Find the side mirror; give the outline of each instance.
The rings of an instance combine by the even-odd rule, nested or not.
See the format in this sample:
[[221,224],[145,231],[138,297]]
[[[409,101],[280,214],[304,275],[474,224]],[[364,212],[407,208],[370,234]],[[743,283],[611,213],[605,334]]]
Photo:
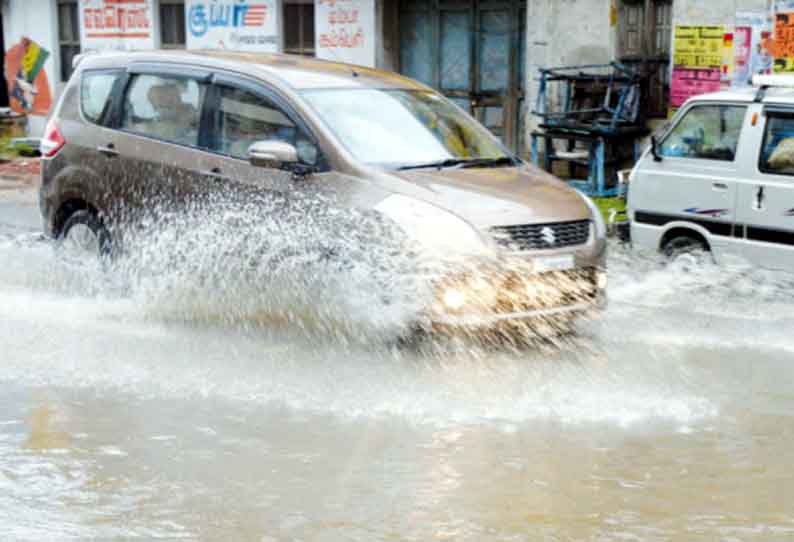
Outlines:
[[658,142],[656,136],[651,136],[651,153],[655,162],[661,162],[662,158],[658,151]]
[[249,161],[251,165],[258,167],[277,169],[289,169],[289,167],[298,163],[298,154],[296,148],[292,145],[283,141],[273,140],[264,140],[252,144],[248,150]]

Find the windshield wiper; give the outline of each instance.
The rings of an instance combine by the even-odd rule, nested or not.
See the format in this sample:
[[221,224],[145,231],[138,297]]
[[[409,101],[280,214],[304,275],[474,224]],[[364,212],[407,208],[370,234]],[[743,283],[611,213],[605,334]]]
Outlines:
[[416,169],[435,168],[440,169],[458,166],[469,161],[468,159],[449,158],[441,161],[431,162],[401,166],[396,169],[401,170],[407,170]]
[[471,159],[464,162],[463,167],[467,168],[470,167],[496,167],[504,165],[516,165],[517,161],[513,158],[509,156],[502,156],[504,157],[494,158]]
[[460,166],[465,168],[472,167],[496,167],[502,165],[513,165],[517,162],[511,157],[507,156],[496,158],[481,158],[477,159],[451,158],[440,161],[407,165],[396,168],[400,170],[423,169],[428,168],[434,168],[441,169]]

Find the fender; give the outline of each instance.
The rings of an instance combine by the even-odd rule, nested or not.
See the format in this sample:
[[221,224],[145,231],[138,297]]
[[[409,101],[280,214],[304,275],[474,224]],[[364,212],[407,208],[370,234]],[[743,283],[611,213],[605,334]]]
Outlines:
[[43,161],[42,176],[44,181],[40,189],[40,204],[45,232],[48,236],[54,236],[56,227],[55,221],[58,211],[65,202],[74,199],[82,200],[95,209],[105,219],[108,215],[107,203],[99,195],[97,190],[102,184],[95,173],[89,168],[78,165],[66,165],[50,178],[46,171],[57,168],[61,157],[57,157],[51,160]]

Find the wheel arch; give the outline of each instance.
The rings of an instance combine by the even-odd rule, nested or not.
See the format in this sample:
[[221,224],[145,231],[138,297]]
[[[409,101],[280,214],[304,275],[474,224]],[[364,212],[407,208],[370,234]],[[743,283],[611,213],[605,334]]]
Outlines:
[[57,172],[48,184],[49,188],[42,194],[49,209],[49,231],[53,237],[57,237],[67,219],[76,211],[88,209],[101,218],[105,215],[102,208],[92,195],[97,196],[96,190],[97,182],[96,177],[90,169],[84,167],[69,165]]
[[91,211],[95,216],[99,217],[100,213],[97,208],[84,198],[77,196],[73,196],[65,198],[54,213],[52,225],[52,230],[55,237],[59,236],[63,227],[68,219],[76,212],[83,210]]
[[708,251],[711,251],[712,245],[709,233],[703,226],[682,221],[677,221],[667,224],[661,236],[657,250],[662,251],[667,243],[672,239],[679,236],[687,236],[698,240],[702,242]]

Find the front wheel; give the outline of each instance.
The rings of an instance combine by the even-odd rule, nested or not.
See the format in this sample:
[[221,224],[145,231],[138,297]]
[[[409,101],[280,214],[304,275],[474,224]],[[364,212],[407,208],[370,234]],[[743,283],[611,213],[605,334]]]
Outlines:
[[75,263],[88,262],[109,257],[111,250],[111,236],[99,217],[93,212],[89,210],[79,210],[68,217],[57,237],[58,248],[61,254]]
[[666,242],[662,248],[662,252],[669,261],[677,263],[679,262],[691,265],[699,265],[711,259],[708,246],[703,240],[690,236],[682,235],[673,237]]

